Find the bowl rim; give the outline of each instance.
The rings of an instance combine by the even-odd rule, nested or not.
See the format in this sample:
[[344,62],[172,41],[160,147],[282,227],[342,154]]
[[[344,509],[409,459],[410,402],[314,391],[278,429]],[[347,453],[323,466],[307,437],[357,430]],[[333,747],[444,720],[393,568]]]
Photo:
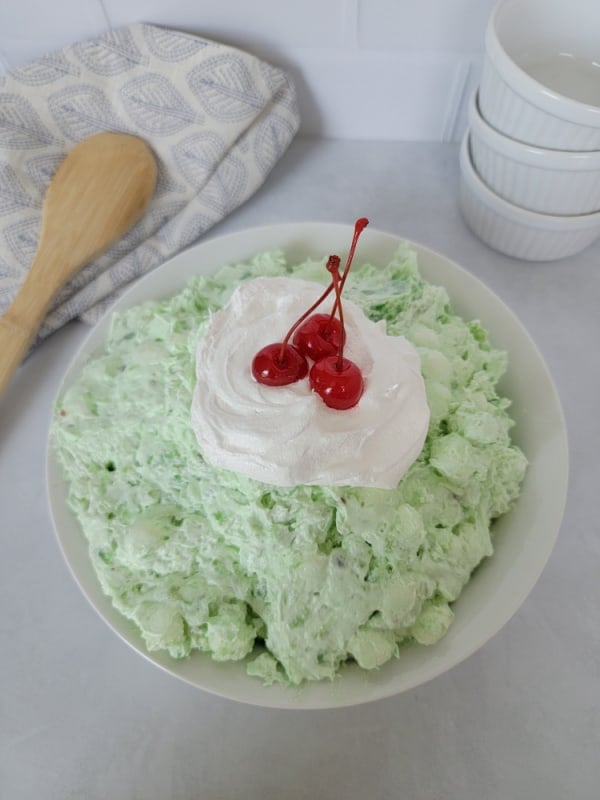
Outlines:
[[468,107],[468,115],[471,132],[483,142],[487,147],[519,164],[530,166],[540,170],[567,171],[579,173],[600,170],[600,150],[580,151],[545,148],[515,139],[502,133],[488,122],[482,114],[479,102],[479,90],[475,89],[471,96]]
[[[238,662],[216,664],[200,654],[186,662],[176,662],[164,655],[148,652],[131,623],[114,610],[101,591],[87,552],[87,545],[66,502],[64,482],[47,436],[46,489],[52,523],[60,550],[76,583],[95,611],[123,641],[152,664],[184,682],[218,696],[261,707],[297,710],[328,709],[358,705],[389,697],[419,686],[457,666],[497,634],[520,608],[538,580],[552,552],[563,519],[568,487],[569,457],[567,430],[559,395],[543,356],[522,323],[496,293],[456,262],[430,248],[393,234],[371,228],[364,232],[362,242],[369,242],[364,261],[389,258],[403,242],[415,249],[424,278],[445,287],[458,314],[482,320],[490,332],[493,346],[511,352],[508,378],[515,389],[507,395],[521,408],[517,428],[523,441],[535,441],[535,457],[526,479],[531,487],[526,511],[516,511],[520,523],[518,533],[529,532],[529,536],[510,536],[513,512],[500,518],[497,534],[512,539],[509,551],[498,546],[494,558],[479,566],[477,576],[466,586],[456,604],[463,602],[463,613],[440,642],[427,648],[428,657],[424,664],[419,656],[422,646],[405,650],[403,667],[396,659],[373,673],[347,667],[341,680],[302,687],[263,687],[258,680],[247,677]],[[265,225],[210,238],[180,253],[134,283],[106,311],[71,358],[56,393],[58,399],[90,355],[103,346],[114,310],[122,310],[148,299],[166,296],[182,289],[194,274],[209,274],[220,265],[248,258],[261,251],[281,246],[289,257],[314,257],[317,246],[320,258],[332,248],[347,247],[353,226],[322,222],[302,222]],[[539,406],[530,410],[530,391],[538,398]],[[526,377],[533,390],[526,391],[518,376]],[[546,480],[549,470],[554,483],[550,493]],[[518,570],[514,570],[515,547],[520,557]],[[540,508],[538,491],[548,496]],[[493,578],[482,583],[481,573],[491,574]],[[60,527],[67,520],[69,530]]]
[[551,231],[557,233],[586,230],[597,228],[600,235],[600,210],[583,214],[565,215],[560,215],[537,212],[512,203],[499,196],[482,180],[474,165],[471,153],[471,133],[468,129],[463,138],[460,148],[460,161],[461,175],[472,192],[477,195],[478,199],[495,213],[512,222],[540,230]]
[[559,93],[535,79],[514,61],[504,48],[496,29],[496,23],[499,16],[506,11],[507,6],[518,4],[516,0],[498,0],[490,15],[484,36],[486,55],[501,77],[511,90],[538,109],[566,122],[577,124],[592,128],[600,128],[600,106],[593,105]]

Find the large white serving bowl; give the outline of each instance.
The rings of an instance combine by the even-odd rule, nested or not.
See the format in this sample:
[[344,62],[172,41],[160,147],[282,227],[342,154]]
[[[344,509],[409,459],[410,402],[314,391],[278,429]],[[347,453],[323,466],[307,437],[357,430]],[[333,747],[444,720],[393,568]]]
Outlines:
[[460,175],[459,202],[464,219],[471,230],[493,249],[513,257],[531,261],[552,261],[567,257],[583,250],[600,236],[600,213],[573,215],[555,215],[539,213],[511,203],[493,191],[482,179],[475,169],[470,152],[470,135],[468,131],[462,142],[460,154]]
[[480,113],[477,92],[471,98],[469,109],[470,149],[473,164],[478,174],[490,189],[509,202],[536,212],[558,215],[573,215],[593,213],[600,210],[600,151],[570,151],[541,148],[510,138],[489,125]]
[[[246,675],[244,663],[218,663],[199,653],[179,662],[159,653],[149,653],[134,626],[113,608],[108,598],[103,595],[89,559],[86,541],[66,501],[67,489],[51,447],[47,459],[47,483],[50,508],[60,546],[73,575],[91,604],[112,629],[139,653],[169,673],[197,687],[225,697],[260,706],[293,709],[319,709],[354,705],[394,695],[426,682],[460,663],[497,633],[514,614],[531,591],[549,557],[561,523],[566,496],[568,468],[567,438],[560,402],[548,369],[526,330],[504,303],[478,280],[444,256],[415,244],[423,277],[446,288],[455,309],[465,317],[481,319],[490,332],[493,345],[509,352],[509,367],[499,389],[512,400],[512,414],[516,422],[513,439],[526,453],[530,463],[521,496],[513,510],[495,523],[495,554],[480,566],[454,606],[456,617],[446,637],[432,647],[414,646],[403,648],[399,658],[370,673],[350,664],[344,668],[338,680],[308,685],[302,688],[266,687]],[[121,310],[150,299],[164,298],[182,289],[194,274],[209,274],[224,264],[240,262],[264,250],[282,249],[291,262],[346,251],[353,232],[352,226],[304,222],[255,228],[205,242],[181,254],[140,280],[122,296],[91,332],[66,372],[59,395],[72,383],[89,355],[101,350],[109,329],[112,310]],[[367,228],[360,242],[360,260],[382,265],[389,261],[401,241],[399,237]]]
[[480,108],[483,116],[493,127],[512,138],[542,147],[570,150],[600,150],[600,3],[596,0],[500,0],[492,12],[486,29],[484,66],[480,87]]

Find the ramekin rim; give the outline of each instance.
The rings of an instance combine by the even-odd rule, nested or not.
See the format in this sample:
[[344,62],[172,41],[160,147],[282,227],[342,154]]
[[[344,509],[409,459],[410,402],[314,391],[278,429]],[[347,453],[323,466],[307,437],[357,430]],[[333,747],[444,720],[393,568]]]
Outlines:
[[495,28],[495,21],[505,4],[505,0],[500,0],[493,9],[487,24],[485,34],[485,46],[486,54],[504,81],[506,75],[513,80],[508,84],[513,91],[539,109],[560,119],[594,128],[600,128],[600,107],[580,101],[552,90],[531,76],[511,58],[501,43]]
[[471,96],[468,109],[469,123],[472,131],[479,136],[490,148],[515,161],[540,168],[569,171],[579,171],[600,170],[600,150],[563,150],[552,148],[546,148],[516,139],[505,134],[489,123],[482,114],[478,100],[480,90],[476,89]]

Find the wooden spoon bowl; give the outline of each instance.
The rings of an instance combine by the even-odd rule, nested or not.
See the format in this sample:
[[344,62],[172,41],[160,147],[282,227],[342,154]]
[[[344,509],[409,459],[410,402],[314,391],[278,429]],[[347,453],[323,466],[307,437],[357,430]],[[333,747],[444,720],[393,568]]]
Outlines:
[[155,159],[147,144],[135,136],[115,133],[101,133],[86,139],[75,146],[60,165],[51,182],[44,201],[40,237],[35,258],[17,295],[0,321],[0,394],[5,388],[29,347],[58,291],[78,270],[109,245],[121,237],[139,219],[153,195],[157,172]]

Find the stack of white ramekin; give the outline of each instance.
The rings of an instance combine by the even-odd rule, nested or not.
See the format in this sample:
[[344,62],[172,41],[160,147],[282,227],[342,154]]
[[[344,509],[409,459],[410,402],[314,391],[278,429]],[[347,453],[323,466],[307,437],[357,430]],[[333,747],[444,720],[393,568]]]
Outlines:
[[600,236],[600,0],[499,0],[488,23],[485,44],[486,48],[481,85],[470,101],[469,126],[461,147],[460,162],[461,173],[460,204],[466,223],[488,246],[514,257],[536,261],[557,259],[579,252]]

